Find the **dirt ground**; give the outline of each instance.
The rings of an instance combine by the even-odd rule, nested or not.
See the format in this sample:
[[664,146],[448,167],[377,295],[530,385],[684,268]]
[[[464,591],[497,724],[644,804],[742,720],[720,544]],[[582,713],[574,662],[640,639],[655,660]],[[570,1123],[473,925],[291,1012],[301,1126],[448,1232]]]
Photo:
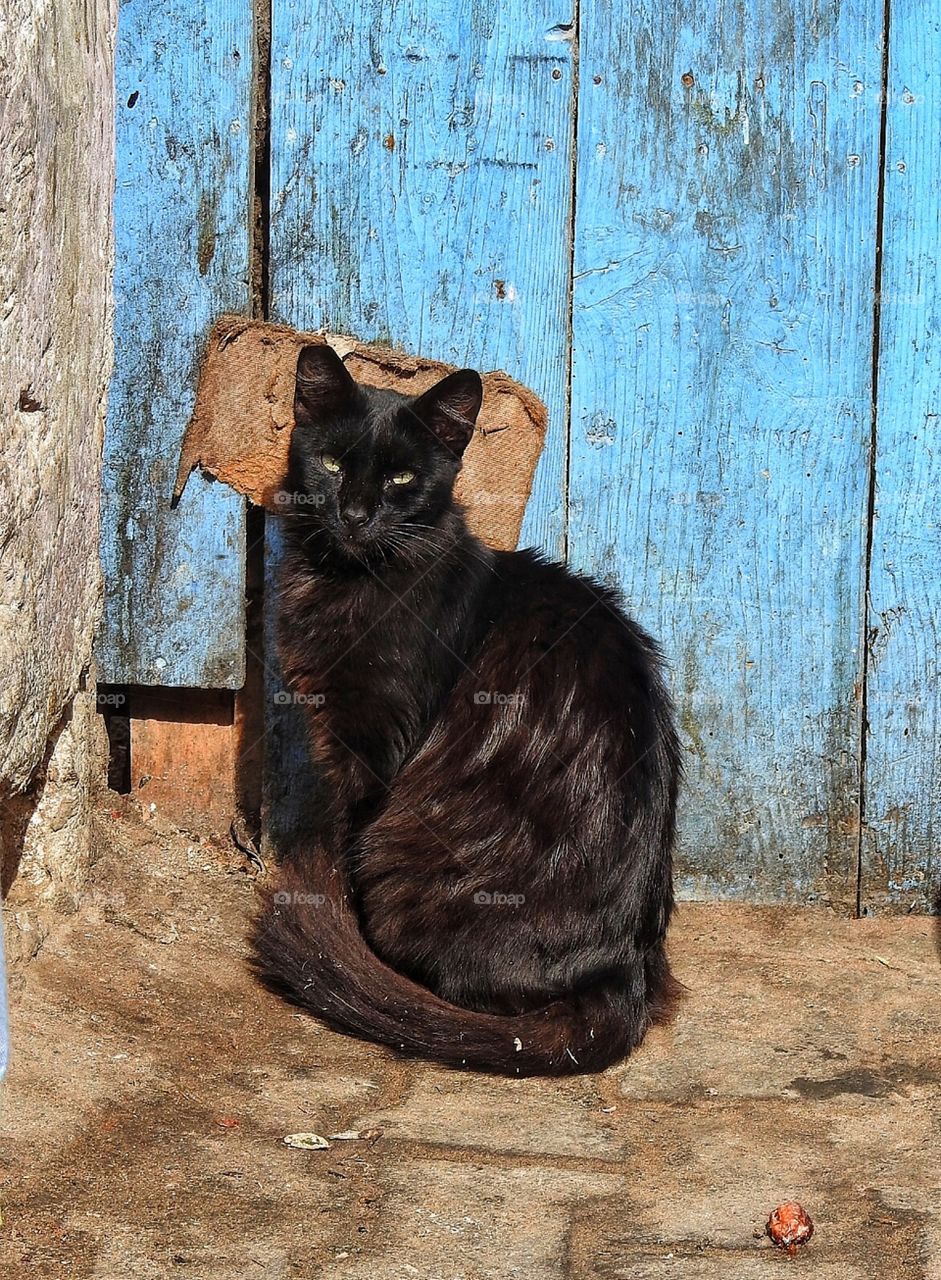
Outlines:
[[[328,1032],[257,986],[246,968],[246,926],[258,888],[251,866],[225,842],[200,842],[136,816],[132,804],[114,799],[102,817],[101,858],[78,909],[54,927],[32,961],[15,969],[12,985],[13,1067],[3,1097],[0,1156],[3,1180],[0,1273],[3,1277],[191,1277],[208,1280],[271,1277],[576,1280],[706,1280],[806,1273],[824,1280],[941,1279],[941,977],[935,921],[925,918],[842,919],[825,911],[684,905],[671,935],[674,965],[690,991],[674,1027],[654,1033],[633,1060],[600,1076],[551,1081],[509,1081],[397,1061],[384,1051]],[[792,1261],[761,1234],[772,1206],[799,1198],[817,1222],[814,1240]],[[352,1133],[323,1150],[292,1150],[282,1139],[297,1132]]]

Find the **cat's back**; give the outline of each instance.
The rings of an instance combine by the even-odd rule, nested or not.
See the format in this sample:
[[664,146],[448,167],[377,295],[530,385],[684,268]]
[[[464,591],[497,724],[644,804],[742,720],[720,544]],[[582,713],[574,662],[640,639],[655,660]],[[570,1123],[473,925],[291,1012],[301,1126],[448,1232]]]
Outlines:
[[[678,769],[678,751],[659,650],[643,629],[627,616],[615,592],[532,551],[494,553],[490,578],[481,602],[485,621],[480,646],[468,653],[457,681],[426,739],[400,777],[401,793],[421,813],[445,790],[472,811],[481,848],[487,845],[486,829],[497,824],[493,844],[515,840],[518,826],[531,822],[539,828],[555,813],[562,828],[580,829],[586,842],[601,846],[601,836],[583,831],[576,814],[620,812],[622,805],[640,803],[658,776],[667,796]],[[497,793],[508,801],[485,820],[475,801],[482,788],[492,800]]]
[[550,721],[559,713],[585,713],[588,720],[634,717],[645,708],[655,719],[670,712],[659,649],[648,633],[627,615],[617,593],[588,577],[577,574],[531,550],[495,553],[492,577],[484,603],[488,625],[483,643],[463,683],[476,680],[478,689],[503,691],[527,709],[521,719]]
[[602,644],[634,650],[639,647],[654,656],[657,652],[654,642],[628,614],[618,593],[586,575],[579,574],[533,550],[495,553],[493,578],[487,603],[496,626],[520,628],[517,641],[528,635],[533,645],[557,645],[566,636],[571,637],[571,644]]

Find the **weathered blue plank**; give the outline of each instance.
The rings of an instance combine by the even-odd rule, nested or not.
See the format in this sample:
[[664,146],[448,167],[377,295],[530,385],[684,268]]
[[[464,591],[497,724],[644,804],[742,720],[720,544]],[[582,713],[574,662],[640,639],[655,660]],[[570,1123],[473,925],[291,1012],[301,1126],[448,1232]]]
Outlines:
[[867,703],[868,729],[861,904],[866,912],[886,905],[938,909],[941,827],[941,686],[939,663],[941,616],[941,309],[938,286],[941,233],[941,161],[937,126],[941,113],[941,13],[910,0],[893,0],[889,49],[880,315],[875,511],[871,561]]
[[855,902],[860,724],[861,620],[871,406],[872,289],[878,176],[881,7],[864,0],[742,0],[718,7],[701,0],[583,0],[581,19],[576,210],[571,465],[571,557],[576,564],[622,584],[635,613],[661,637],[671,662],[689,756],[682,824],[681,890],[686,896]]
[[550,432],[524,529],[524,540],[561,551],[564,532],[565,412],[568,324],[573,78],[569,32],[557,25],[566,14],[544,0],[521,0],[499,7],[487,0],[439,0],[432,5],[384,4],[358,0],[348,6],[313,7],[304,0],[274,0],[272,48],[271,312],[274,318],[306,328],[325,327],[453,363],[503,369],[541,395],[549,408]]
[[117,49],[117,135],[115,313],[116,357],[104,454],[102,552],[106,584],[104,620],[98,646],[99,677],[107,682],[238,688],[244,671],[244,499],[194,474],[176,511],[169,508],[180,442],[194,399],[200,340],[215,314],[249,310],[249,139],[252,9],[244,0],[211,0],[200,7],[178,1],[125,0],[120,11]]
[[[561,554],[564,542],[573,72],[569,31],[558,26],[560,10],[540,0],[518,0],[509,6],[443,0],[428,6],[363,3],[314,10],[302,0],[274,0],[272,48],[271,314],[274,318],[305,328],[347,333],[459,365],[503,369],[538,392],[549,408],[550,428],[522,538]],[[266,800],[268,838],[276,849],[293,820],[293,799],[304,771],[278,692],[277,672],[270,670],[268,701],[270,721]]]

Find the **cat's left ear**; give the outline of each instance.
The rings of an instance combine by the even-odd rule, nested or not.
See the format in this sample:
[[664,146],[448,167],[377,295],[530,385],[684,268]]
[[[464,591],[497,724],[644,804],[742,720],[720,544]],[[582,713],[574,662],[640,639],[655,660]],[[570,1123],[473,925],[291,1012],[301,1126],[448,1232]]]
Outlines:
[[311,344],[303,347],[298,356],[295,386],[295,417],[299,420],[314,414],[336,412],[345,406],[356,394],[356,384],[340,357],[328,344]]
[[459,458],[470,441],[483,398],[483,388],[480,375],[472,369],[462,369],[449,374],[417,399],[412,406],[413,412],[433,433],[444,447]]

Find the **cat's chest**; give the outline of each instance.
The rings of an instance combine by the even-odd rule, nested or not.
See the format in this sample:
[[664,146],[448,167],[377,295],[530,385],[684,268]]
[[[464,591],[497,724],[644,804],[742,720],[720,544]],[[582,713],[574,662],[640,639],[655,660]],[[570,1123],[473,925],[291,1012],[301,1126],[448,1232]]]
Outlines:
[[400,683],[420,654],[430,633],[419,612],[422,603],[409,600],[409,592],[379,581],[360,583],[355,589],[332,581],[312,579],[307,583],[302,597],[286,598],[282,609],[281,636],[287,674],[319,686],[322,693],[343,688],[361,692],[387,686],[390,673],[395,672]]
[[441,679],[429,651],[437,643],[418,613],[407,602],[381,589],[370,591],[336,591],[329,582],[312,584],[302,603],[295,598],[281,616],[281,653],[284,675],[294,698],[303,707],[316,758],[347,796],[367,793],[376,784],[392,777],[421,735],[435,703]]

